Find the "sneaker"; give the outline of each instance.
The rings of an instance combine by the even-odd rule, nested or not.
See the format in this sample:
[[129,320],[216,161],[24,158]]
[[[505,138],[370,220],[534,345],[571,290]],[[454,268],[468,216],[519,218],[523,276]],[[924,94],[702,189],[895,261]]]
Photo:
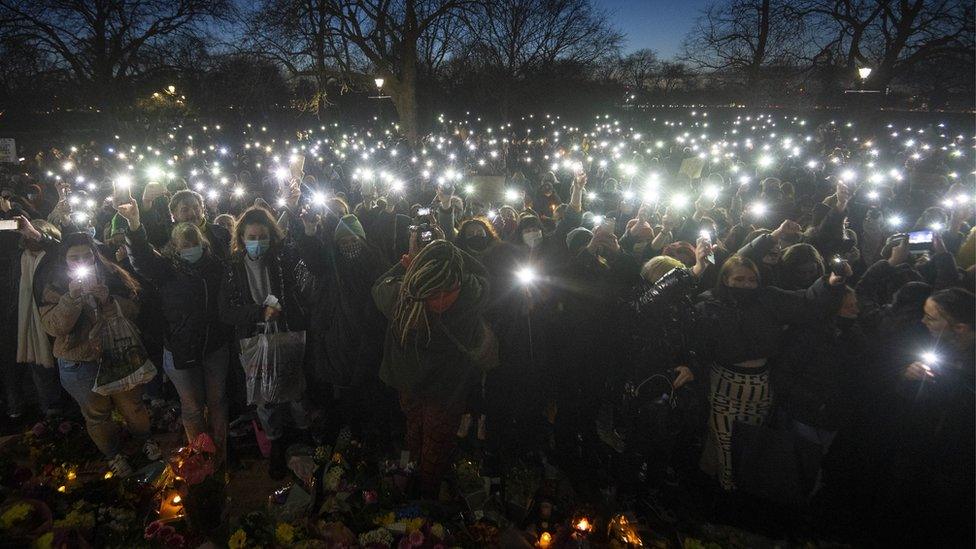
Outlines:
[[118,454],[113,459],[109,461],[109,467],[115,477],[125,478],[133,474],[133,470],[126,459],[122,454]]
[[155,461],[161,459],[161,450],[157,442],[150,438],[145,442],[142,450],[145,456],[151,461]]

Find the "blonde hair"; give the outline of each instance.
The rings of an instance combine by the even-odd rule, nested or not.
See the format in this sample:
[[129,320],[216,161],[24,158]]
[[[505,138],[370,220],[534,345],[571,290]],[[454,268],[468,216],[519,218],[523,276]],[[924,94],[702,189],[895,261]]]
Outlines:
[[463,258],[460,251],[452,244],[444,240],[435,240],[422,249],[412,261],[403,279],[394,309],[392,320],[392,328],[401,346],[405,347],[408,336],[412,333],[419,335],[422,330],[426,335],[429,344],[430,339],[430,329],[425,300],[434,296],[437,292],[453,290],[459,287],[463,273]]
[[651,284],[656,283],[659,279],[672,270],[676,268],[685,268],[685,265],[679,260],[670,256],[656,256],[645,263],[641,270],[641,277]]
[[163,250],[164,255],[174,255],[178,254],[182,244],[189,242],[201,245],[206,250],[210,250],[211,246],[207,238],[196,224],[188,222],[182,222],[175,225],[171,231],[170,238]]

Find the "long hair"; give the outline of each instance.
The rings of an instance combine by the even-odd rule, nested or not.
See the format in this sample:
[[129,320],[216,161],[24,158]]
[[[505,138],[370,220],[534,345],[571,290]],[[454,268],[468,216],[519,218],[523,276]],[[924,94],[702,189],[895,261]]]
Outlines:
[[434,296],[438,292],[452,290],[459,287],[463,273],[463,257],[459,249],[449,242],[442,240],[435,240],[422,249],[412,261],[403,279],[394,309],[392,328],[401,346],[405,347],[408,336],[412,333],[419,335],[422,331],[427,336],[428,344],[430,339],[430,329],[425,300]]
[[719,272],[718,279],[718,287],[725,287],[728,280],[732,273],[733,269],[739,267],[743,267],[752,271],[757,276],[757,281],[761,281],[759,270],[755,263],[751,259],[736,254],[728,258],[722,266]]
[[67,269],[66,256],[69,249],[76,246],[85,246],[91,249],[95,258],[96,267],[105,277],[105,282],[111,291],[118,291],[127,290],[132,298],[136,297],[140,290],[140,285],[132,275],[102,254],[92,238],[86,233],[77,232],[66,235],[62,242],[58,255],[58,267],[53,282],[60,286],[67,287]]
[[276,249],[284,239],[284,234],[272,216],[266,209],[256,206],[251,206],[238,217],[231,245],[231,250],[233,255],[243,255],[246,250],[243,236],[247,225],[256,224],[264,225],[268,228],[271,249]]

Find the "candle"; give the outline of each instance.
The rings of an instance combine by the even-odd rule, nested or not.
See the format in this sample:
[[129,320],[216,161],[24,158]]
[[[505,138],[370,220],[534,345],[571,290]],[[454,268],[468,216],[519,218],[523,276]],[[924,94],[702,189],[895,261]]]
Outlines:
[[159,520],[166,521],[178,519],[183,516],[182,498],[175,490],[171,490],[167,494],[161,501],[159,511]]
[[541,549],[545,549],[549,548],[552,542],[552,535],[548,532],[543,532],[540,537],[538,541],[537,546]]

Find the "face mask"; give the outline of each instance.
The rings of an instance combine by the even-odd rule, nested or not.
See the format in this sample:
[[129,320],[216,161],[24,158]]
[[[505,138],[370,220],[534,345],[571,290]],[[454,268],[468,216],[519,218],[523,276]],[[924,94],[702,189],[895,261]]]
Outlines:
[[199,245],[188,248],[182,249],[179,253],[182,259],[192,264],[193,264],[200,260],[203,254],[203,250],[202,245]]
[[756,288],[748,288],[726,287],[728,294],[732,300],[738,304],[743,305],[751,303],[757,299],[758,293]]
[[354,259],[360,256],[362,249],[362,243],[358,240],[355,241],[343,242],[338,245],[338,248],[341,254],[347,259]]
[[95,227],[87,227],[83,232],[87,233],[90,237],[94,239],[95,237],[96,231]]
[[523,241],[529,248],[533,248],[537,247],[542,240],[543,236],[541,231],[531,231],[523,233]]
[[246,252],[251,259],[258,259],[270,248],[270,240],[266,239],[254,240],[245,241]]
[[474,236],[466,239],[465,241],[468,247],[469,248],[476,251],[482,251],[486,249],[488,245],[490,240],[487,236]]
[[445,312],[452,306],[459,296],[459,287],[452,290],[436,292],[433,296],[426,299],[426,307],[431,311],[439,314]]

